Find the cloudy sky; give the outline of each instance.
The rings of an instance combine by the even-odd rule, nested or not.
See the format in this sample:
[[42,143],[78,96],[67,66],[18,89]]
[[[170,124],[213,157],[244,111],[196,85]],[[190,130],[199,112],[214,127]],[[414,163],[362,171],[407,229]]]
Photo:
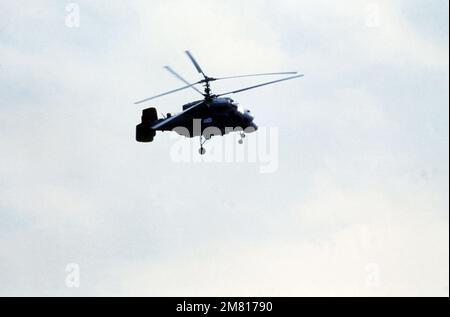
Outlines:
[[[0,7],[0,295],[78,296],[82,295],[219,296],[394,296],[398,295],[449,296],[449,90],[449,44],[448,1],[442,0],[329,0],[267,0],[79,1],[71,5],[66,1],[50,0],[24,1],[1,1]],[[171,153],[175,144],[188,140],[160,133],[152,144],[139,144],[134,141],[134,130],[143,108],[132,102],[182,85],[161,67],[168,64],[192,81],[200,79],[183,52],[190,48],[210,76],[223,76],[244,73],[297,70],[307,75],[302,79],[245,93],[233,97],[253,112],[258,126],[276,131],[272,149],[277,168],[270,173],[261,173],[262,162],[177,162]],[[199,97],[189,90],[153,102],[162,112],[178,112],[182,104]],[[217,93],[261,82],[258,78],[214,84]],[[246,148],[256,143],[263,135],[264,129],[246,139]],[[219,147],[234,136],[212,140],[206,147]]]

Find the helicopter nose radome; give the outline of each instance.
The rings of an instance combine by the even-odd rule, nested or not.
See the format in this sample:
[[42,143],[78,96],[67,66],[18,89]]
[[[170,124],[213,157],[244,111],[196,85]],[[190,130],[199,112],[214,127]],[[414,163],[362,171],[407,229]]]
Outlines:
[[256,132],[258,129],[258,127],[255,123],[251,122],[248,127],[248,130],[254,130],[252,131],[250,132]]

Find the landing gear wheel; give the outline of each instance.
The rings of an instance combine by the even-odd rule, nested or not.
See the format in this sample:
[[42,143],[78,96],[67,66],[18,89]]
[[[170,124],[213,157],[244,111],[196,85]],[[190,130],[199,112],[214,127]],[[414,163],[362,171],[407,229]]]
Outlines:
[[239,136],[240,134],[240,140],[237,142],[242,145],[244,142],[244,138],[246,137],[244,133],[240,133]]
[[202,135],[200,137],[200,145],[199,154],[201,155],[205,155],[206,153],[206,148],[205,150],[204,145],[211,137],[210,135],[209,138],[206,137]]

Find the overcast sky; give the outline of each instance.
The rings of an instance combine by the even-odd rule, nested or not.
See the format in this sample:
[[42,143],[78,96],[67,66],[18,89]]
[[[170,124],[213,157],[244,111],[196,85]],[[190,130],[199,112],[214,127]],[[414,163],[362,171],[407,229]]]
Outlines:
[[[245,1],[227,0],[78,1],[75,7],[62,0],[1,1],[0,7],[0,295],[14,295],[289,296],[342,296],[449,295],[449,99],[448,0]],[[223,76],[244,73],[296,70],[307,75],[302,79],[240,94],[232,97],[254,112],[258,126],[277,130],[277,169],[272,173],[261,173],[260,163],[182,163],[174,161],[170,149],[183,138],[159,133],[153,144],[139,144],[134,141],[134,130],[144,106],[134,106],[132,102],[182,85],[161,67],[168,64],[192,81],[199,79],[183,50],[190,49],[210,76]],[[199,98],[194,91],[189,90],[148,103],[164,112],[178,112],[182,104]],[[215,93],[261,82],[258,78],[214,84]],[[79,268],[80,286],[73,288],[66,284],[71,262]],[[206,147],[213,147],[233,137],[212,140]],[[70,23],[79,7],[79,27]],[[257,143],[259,132],[246,139],[247,144]]]

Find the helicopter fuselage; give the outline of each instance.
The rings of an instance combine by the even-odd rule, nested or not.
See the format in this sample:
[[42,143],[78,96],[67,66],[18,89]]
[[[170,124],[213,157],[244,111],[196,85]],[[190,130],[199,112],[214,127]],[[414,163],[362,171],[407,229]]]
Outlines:
[[[254,119],[249,110],[240,111],[237,104],[230,98],[214,98],[209,101],[187,113],[183,117],[176,118],[169,123],[160,128],[155,128],[156,131],[173,131],[181,135],[191,138],[201,136],[208,138],[214,135],[225,135],[231,132],[242,131],[249,133],[255,132],[258,128],[254,122]],[[182,106],[184,111],[197,104],[202,101],[197,101]],[[159,119],[156,123],[164,121],[166,119]],[[168,114],[169,119],[172,114]]]

